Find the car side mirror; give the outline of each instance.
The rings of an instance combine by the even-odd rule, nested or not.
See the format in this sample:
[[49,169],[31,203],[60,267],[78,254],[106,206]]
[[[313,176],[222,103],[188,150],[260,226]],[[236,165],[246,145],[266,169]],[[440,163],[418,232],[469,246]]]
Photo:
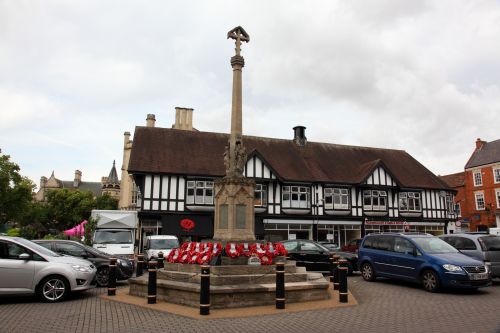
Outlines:
[[82,253],[81,251],[80,257],[82,257],[84,259],[88,259],[89,257],[88,253],[84,251]]
[[417,250],[414,246],[412,253],[412,255],[416,257],[418,254]]
[[28,260],[32,257],[27,253],[23,253],[19,255],[19,259],[24,260]]

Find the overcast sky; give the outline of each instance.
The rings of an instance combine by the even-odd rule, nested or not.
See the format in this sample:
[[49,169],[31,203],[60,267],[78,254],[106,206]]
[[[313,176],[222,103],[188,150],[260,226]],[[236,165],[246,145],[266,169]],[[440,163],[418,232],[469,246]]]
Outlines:
[[171,127],[175,121],[175,106],[194,108],[194,125],[198,130],[228,133],[230,128],[233,41],[225,39],[227,32],[238,25],[243,26],[252,39],[241,48],[245,61],[243,76],[243,134],[288,139],[293,138],[292,127],[303,124],[309,141],[399,149],[405,150],[436,174],[447,174],[462,171],[474,148],[476,138],[492,141],[500,138],[500,1],[465,0],[405,1],[129,1],[48,1],[0,0],[0,150],[21,166],[21,173],[38,184],[41,176],[49,177],[52,171],[61,180],[73,180],[75,168],[83,171],[83,181],[98,181],[109,173],[114,159],[121,169],[123,150],[123,133],[145,124],[146,114],[155,114],[158,127]]

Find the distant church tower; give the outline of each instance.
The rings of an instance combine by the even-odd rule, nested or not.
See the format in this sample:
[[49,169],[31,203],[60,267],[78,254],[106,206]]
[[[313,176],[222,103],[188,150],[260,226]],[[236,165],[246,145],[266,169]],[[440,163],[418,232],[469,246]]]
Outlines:
[[115,161],[113,161],[113,165],[108,176],[109,177],[102,177],[101,181],[102,183],[102,192],[103,196],[106,193],[112,197],[118,199],[119,201],[120,197],[120,182],[118,178],[116,169],[115,165]]

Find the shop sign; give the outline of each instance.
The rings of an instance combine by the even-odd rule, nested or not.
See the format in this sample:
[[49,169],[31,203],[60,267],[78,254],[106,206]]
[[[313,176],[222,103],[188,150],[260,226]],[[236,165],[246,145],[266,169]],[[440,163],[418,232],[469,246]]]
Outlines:
[[180,224],[180,226],[183,230],[184,231],[188,232],[192,231],[195,227],[196,225],[194,221],[190,219],[182,219],[179,224]]
[[407,225],[407,222],[405,221],[365,221],[365,225]]

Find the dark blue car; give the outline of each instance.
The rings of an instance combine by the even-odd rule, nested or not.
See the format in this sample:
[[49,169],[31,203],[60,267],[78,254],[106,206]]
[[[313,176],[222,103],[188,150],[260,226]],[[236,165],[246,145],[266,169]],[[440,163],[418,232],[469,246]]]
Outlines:
[[365,281],[373,281],[378,277],[382,277],[417,282],[422,284],[425,290],[432,292],[436,292],[442,287],[473,288],[485,287],[491,284],[491,277],[483,263],[462,254],[452,246],[437,237],[428,234],[418,233],[376,233],[365,236],[359,249],[358,258],[359,269]]

